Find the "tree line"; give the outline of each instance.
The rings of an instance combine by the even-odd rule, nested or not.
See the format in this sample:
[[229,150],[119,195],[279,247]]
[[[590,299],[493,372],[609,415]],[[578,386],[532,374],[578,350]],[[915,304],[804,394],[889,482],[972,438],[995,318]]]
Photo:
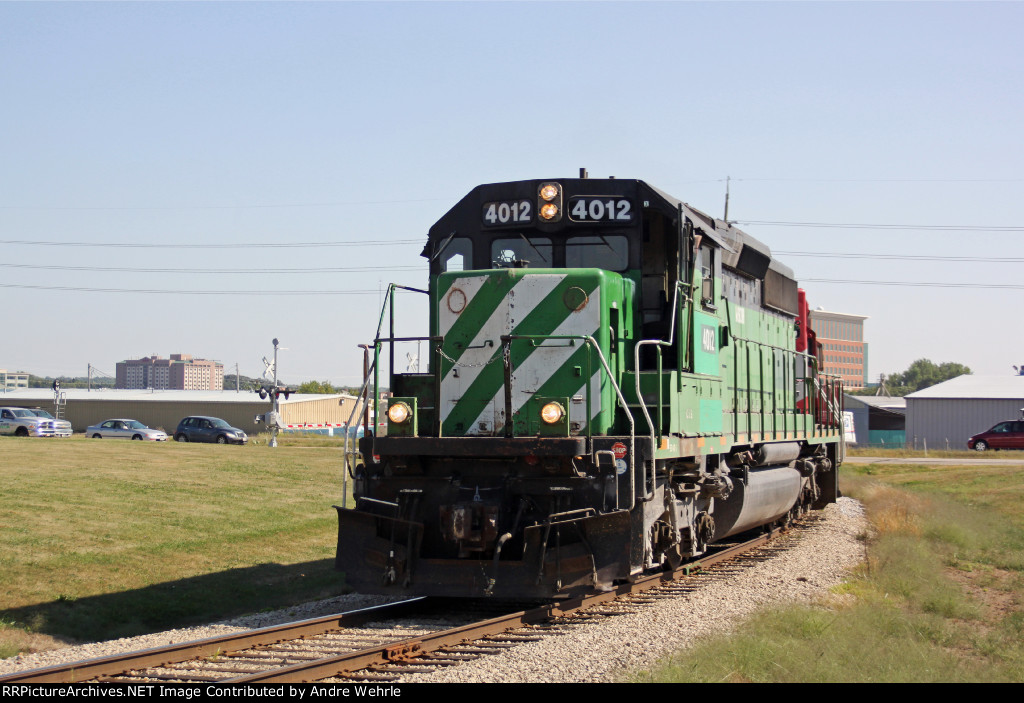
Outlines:
[[[883,377],[885,389],[884,394],[891,396],[902,396],[919,391],[950,379],[963,375],[972,374],[970,368],[965,365],[953,362],[946,362],[937,364],[926,358],[915,360],[905,371],[888,375]],[[855,395],[874,395],[878,389],[874,388],[865,388],[851,392]]]

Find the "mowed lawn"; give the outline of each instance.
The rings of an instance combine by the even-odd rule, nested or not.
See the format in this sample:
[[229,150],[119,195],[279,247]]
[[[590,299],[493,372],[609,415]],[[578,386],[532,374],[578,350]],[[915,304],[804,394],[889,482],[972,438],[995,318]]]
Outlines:
[[343,576],[332,569],[338,519],[332,507],[342,499],[342,444],[296,440],[285,446],[230,446],[84,439],[25,439],[4,437],[0,439],[0,626],[77,639],[99,639],[258,610],[344,592]]

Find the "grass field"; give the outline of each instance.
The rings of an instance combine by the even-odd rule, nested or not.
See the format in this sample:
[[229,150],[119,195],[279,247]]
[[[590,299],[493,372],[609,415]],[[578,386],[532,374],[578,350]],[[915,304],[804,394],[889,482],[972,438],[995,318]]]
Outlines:
[[0,657],[48,641],[90,641],[137,634],[330,596],[344,591],[343,577],[332,569],[337,521],[332,505],[342,500],[341,440],[283,439],[276,449],[263,445],[231,446],[84,439],[25,439],[2,437],[0,447]]
[[743,625],[737,635],[709,637],[694,648],[675,655],[656,670],[638,675],[635,680],[666,682],[1024,682],[1024,454],[1003,451],[993,458],[1021,460],[1019,466],[844,465],[841,482],[843,492],[864,502],[873,531],[867,539],[867,560],[825,605],[785,607],[764,612]]

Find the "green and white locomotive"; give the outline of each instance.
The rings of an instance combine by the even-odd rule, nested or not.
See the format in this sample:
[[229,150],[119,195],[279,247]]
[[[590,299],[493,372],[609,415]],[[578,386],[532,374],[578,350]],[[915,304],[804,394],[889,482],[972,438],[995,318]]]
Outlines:
[[837,469],[842,460],[841,388],[838,381],[818,374],[817,343],[808,325],[808,309],[791,271],[772,257],[768,247],[721,220],[709,216],[639,180],[583,178],[486,184],[475,188],[432,227],[422,254],[429,262],[429,369],[421,373],[396,373],[393,345],[413,339],[392,333],[377,340],[371,398],[380,398],[386,384],[392,395],[376,409],[387,433],[368,430],[359,447],[366,460],[353,472],[355,509],[339,508],[337,566],[361,592],[451,596],[562,597],[611,586],[699,555],[716,541],[834,503],[838,494]]

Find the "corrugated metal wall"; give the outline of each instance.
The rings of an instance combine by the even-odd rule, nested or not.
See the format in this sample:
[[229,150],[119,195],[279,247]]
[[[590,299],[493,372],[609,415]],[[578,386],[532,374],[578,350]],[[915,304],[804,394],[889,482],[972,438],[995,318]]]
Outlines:
[[[260,400],[254,393],[242,394],[244,399],[226,401],[172,400],[68,399],[64,415],[72,424],[74,432],[84,432],[87,426],[114,418],[133,418],[153,428],[162,428],[169,434],[173,433],[179,421],[188,415],[205,415],[218,417],[250,434],[266,431],[265,425],[254,423],[254,415],[267,413],[271,408],[270,400]],[[281,403],[282,421],[287,424],[342,424],[348,421],[355,399],[350,397],[329,396],[322,398],[291,400]],[[40,404],[44,409],[53,410],[49,405]]]
[[[285,424],[340,424],[347,423],[352,412],[355,399],[350,397],[338,397],[334,396],[316,400],[304,400],[300,402],[286,402],[281,406],[282,420]],[[357,416],[354,421],[357,422],[361,419]]]
[[968,437],[986,430],[1001,421],[1018,419],[1022,416],[1020,410],[1024,405],[1024,399],[923,399],[907,398],[906,442],[909,447],[923,448],[925,441],[929,449],[944,449],[948,447],[955,450],[965,450]]

